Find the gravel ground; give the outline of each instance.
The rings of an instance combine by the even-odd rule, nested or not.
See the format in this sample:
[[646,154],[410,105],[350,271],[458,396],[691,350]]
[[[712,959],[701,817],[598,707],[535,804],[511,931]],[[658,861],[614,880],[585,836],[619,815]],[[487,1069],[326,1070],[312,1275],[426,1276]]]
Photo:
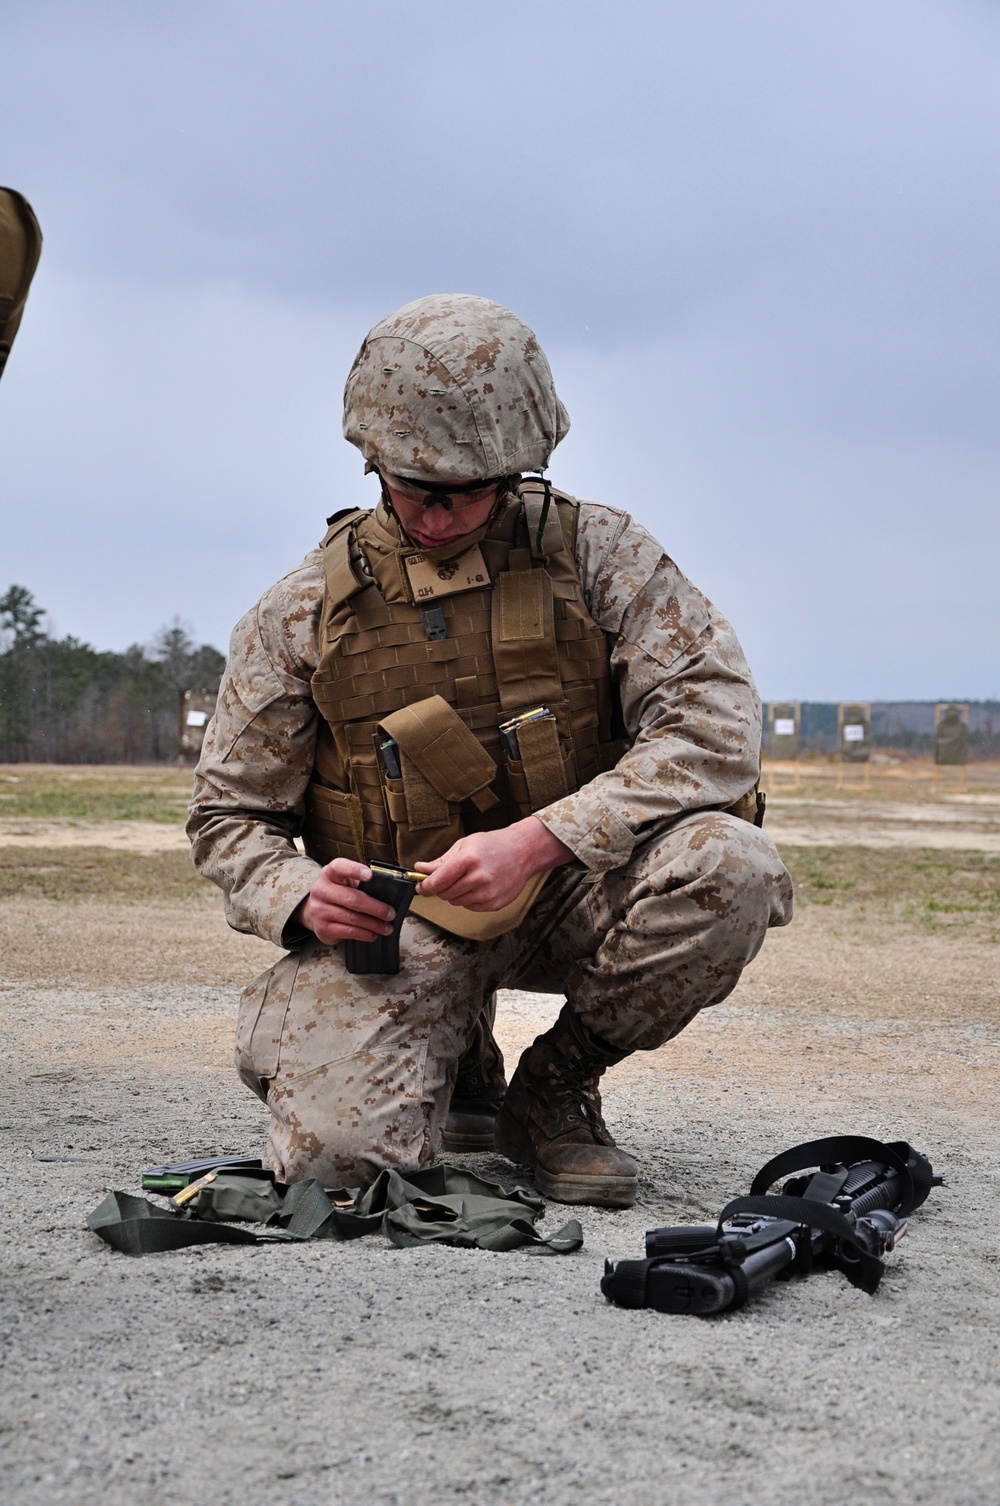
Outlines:
[[[236,1082],[228,1062],[237,981],[267,959],[267,947],[224,935],[217,912],[197,905],[136,909],[34,902],[5,906],[0,1011],[8,1027],[0,1124],[4,1225],[0,1314],[3,1347],[0,1498],[4,1503],[199,1506],[430,1503],[747,1506],[838,1506],[862,1496],[892,1503],[987,1506],[1000,1501],[999,1270],[994,1248],[1000,1160],[996,1107],[998,946],[890,927],[862,929],[817,908],[771,939],[729,1003],[703,1014],[671,1047],[624,1063],[607,1077],[609,1121],[643,1166],[640,1206],[627,1212],[581,1211],[586,1247],[575,1256],[394,1249],[380,1238],[303,1247],[206,1248],[135,1260],[115,1254],[86,1230],[83,1219],[110,1186],[135,1190],[141,1166],[180,1155],[256,1150],[264,1111]],[[741,1312],[709,1321],[609,1308],[597,1289],[604,1257],[640,1257],[646,1227],[710,1218],[772,1153],[798,1141],[838,1130],[912,1139],[949,1179],[917,1214],[874,1299],[829,1272],[771,1288]],[[500,1036],[511,1056],[556,1014],[558,999],[510,993],[502,1000]],[[512,1185],[517,1173],[495,1156],[467,1163]],[[566,1215],[551,1204],[548,1229]]]
[[850,800],[780,794],[769,796],[767,830],[781,846],[836,846],[847,843],[876,848],[929,848],[1000,853],[1000,792],[953,795],[937,800],[874,799],[855,794]]
[[189,852],[189,844],[182,826],[143,820],[88,821],[71,818],[57,818],[11,817],[0,815],[0,847],[33,848],[61,847],[76,848],[95,845],[116,851],[146,854],[164,851]]
[[[811,793],[800,794],[781,787],[768,794],[767,829],[780,844],[795,846],[859,845],[871,847],[913,847],[1000,852],[1000,787],[978,792],[935,796],[913,784],[876,795],[859,790],[838,795],[813,779]],[[94,845],[129,853],[188,852],[188,842],[180,825],[140,819],[112,821],[62,817],[41,818],[5,816],[0,806],[0,847],[37,848],[83,848]]]

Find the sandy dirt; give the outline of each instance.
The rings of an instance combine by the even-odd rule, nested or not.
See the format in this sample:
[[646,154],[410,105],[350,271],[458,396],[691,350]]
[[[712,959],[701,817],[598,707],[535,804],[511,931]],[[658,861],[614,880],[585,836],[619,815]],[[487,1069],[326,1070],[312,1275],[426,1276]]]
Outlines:
[[921,802],[856,798],[850,801],[780,794],[769,796],[767,828],[779,844],[798,846],[837,846],[848,843],[875,848],[919,847],[1000,853],[1000,795],[968,794]]
[[[872,791],[857,783],[838,793],[827,770],[821,779],[814,770],[799,788],[785,775],[772,775],[768,794],[767,827],[777,840],[791,846],[835,846],[847,843],[875,848],[909,847],[1000,852],[1000,771],[976,770],[985,787],[962,793],[935,792],[927,777],[880,781]],[[137,854],[186,851],[187,844],[180,822],[128,819],[89,820],[71,817],[8,816],[0,809],[0,848],[75,848],[100,847]],[[77,783],[83,783],[85,771],[77,774]]]
[[[787,930],[773,934],[729,1002],[703,1013],[675,1043],[612,1069],[605,1094],[611,1128],[642,1164],[640,1204],[627,1212],[581,1211],[586,1246],[574,1257],[394,1249],[380,1238],[296,1248],[207,1248],[133,1261],[113,1253],[86,1230],[83,1219],[110,1186],[136,1190],[141,1166],[175,1156],[256,1150],[265,1113],[231,1073],[231,1027],[239,985],[277,955],[264,943],[227,932],[214,896],[166,904],[12,899],[0,905],[0,1008],[6,1029],[0,1125],[3,1170],[1,1502],[117,1506],[321,1506],[325,1503],[700,1506],[835,1506],[862,1497],[909,1506],[991,1506],[1000,1500],[1000,1266],[994,1249],[1000,1170],[997,1092],[1000,947],[977,933],[931,934],[897,922],[809,905]],[[611,1309],[598,1292],[604,1257],[640,1257],[645,1228],[711,1218],[771,1154],[799,1141],[840,1130],[913,1140],[948,1177],[916,1216],[873,1299],[830,1272],[770,1288],[743,1311],[709,1321]],[[498,1032],[510,1060],[559,1009],[554,996],[503,995]],[[808,838],[828,820],[847,841],[889,817],[825,798],[781,811]],[[957,844],[988,806],[942,802],[950,820],[898,821],[921,846],[931,821]],[[519,1174],[495,1155],[466,1163],[511,1185]],[[548,1229],[566,1215],[550,1204]]]
[[182,826],[142,820],[83,821],[70,818],[0,817],[0,847],[31,848],[63,847],[67,848],[104,847],[113,850],[143,854],[187,851],[188,845]]

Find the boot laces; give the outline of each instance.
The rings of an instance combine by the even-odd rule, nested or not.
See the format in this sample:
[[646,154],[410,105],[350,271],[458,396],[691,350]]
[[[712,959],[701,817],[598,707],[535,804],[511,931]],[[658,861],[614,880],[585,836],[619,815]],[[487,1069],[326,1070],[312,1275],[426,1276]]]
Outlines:
[[457,1078],[454,1091],[453,1101],[461,1100],[494,1102],[498,1104],[503,1101],[506,1085],[502,1072],[487,1075],[481,1064],[477,1064],[460,1072]]
[[611,1145],[615,1143],[603,1120],[602,1103],[599,1084],[602,1068],[594,1067],[586,1075],[578,1068],[576,1072],[560,1072],[554,1065],[550,1075],[547,1107],[554,1121],[553,1139],[584,1127],[598,1144]]

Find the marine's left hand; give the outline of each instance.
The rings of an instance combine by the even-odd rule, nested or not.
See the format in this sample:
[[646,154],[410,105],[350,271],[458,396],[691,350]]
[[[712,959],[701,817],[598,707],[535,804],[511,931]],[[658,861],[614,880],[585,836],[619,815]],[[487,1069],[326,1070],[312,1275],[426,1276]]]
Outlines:
[[533,816],[502,829],[476,833],[460,839],[439,859],[415,863],[416,870],[428,874],[417,891],[422,895],[434,896],[475,911],[493,911],[502,909],[516,898],[532,875],[574,860],[574,853]]

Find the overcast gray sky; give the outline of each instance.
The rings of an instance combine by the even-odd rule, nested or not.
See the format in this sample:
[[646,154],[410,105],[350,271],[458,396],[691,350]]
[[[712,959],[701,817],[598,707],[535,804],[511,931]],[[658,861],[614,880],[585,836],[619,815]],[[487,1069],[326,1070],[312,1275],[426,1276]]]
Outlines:
[[342,380],[367,327],[397,305],[430,291],[475,291],[509,304],[539,332],[574,424],[550,471],[560,486],[634,511],[736,623],[766,698],[997,697],[1000,405],[1000,7],[995,0],[544,0],[381,0],[377,6],[313,0],[5,0],[0,11],[0,179],[30,197],[46,234],[44,257],[0,392],[0,585],[24,583],[52,614],[54,628],[111,649],[144,640],[176,613],[223,648],[235,619],[320,536],[327,512],[372,498],[357,455],[339,436]]

